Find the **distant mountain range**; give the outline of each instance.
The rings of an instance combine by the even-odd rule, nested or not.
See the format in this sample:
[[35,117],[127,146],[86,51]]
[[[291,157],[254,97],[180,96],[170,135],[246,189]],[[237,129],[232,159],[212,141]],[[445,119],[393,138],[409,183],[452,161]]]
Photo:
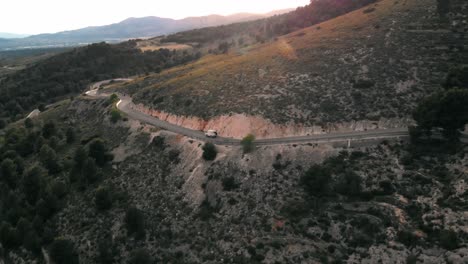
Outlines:
[[158,17],[129,18],[119,23],[103,26],[89,27],[81,29],[50,34],[43,34],[35,35],[23,38],[8,38],[0,36],[0,50],[8,50],[32,48],[58,47],[82,45],[101,41],[112,42],[118,42],[133,38],[140,38],[153,37],[193,29],[249,21],[268,17],[289,12],[294,9],[286,9],[271,12],[266,14],[261,14],[241,13],[228,16],[213,15],[200,17],[190,17],[178,20]]
[[0,32],[0,38],[8,39],[17,38],[24,38],[29,36],[31,35],[21,34],[16,34],[12,33]]

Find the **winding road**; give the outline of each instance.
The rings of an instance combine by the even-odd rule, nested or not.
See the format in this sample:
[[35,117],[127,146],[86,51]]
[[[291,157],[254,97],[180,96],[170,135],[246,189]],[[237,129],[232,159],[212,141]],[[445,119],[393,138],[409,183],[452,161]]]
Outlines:
[[[279,145],[307,143],[319,143],[342,142],[348,142],[348,147],[352,141],[359,140],[389,139],[394,138],[404,138],[409,137],[408,128],[397,128],[395,129],[374,130],[350,132],[326,134],[290,137],[279,138],[257,139],[254,144],[263,146],[270,145]],[[138,111],[133,102],[131,97],[122,94],[118,94],[120,99],[116,106],[121,111],[131,118],[163,129],[175,133],[206,142],[210,142],[219,145],[240,145],[241,140],[237,139],[220,137],[216,138],[207,138],[203,131],[198,131],[175,125],[159,119],[142,112]],[[102,85],[110,83],[110,81],[103,81],[92,85],[90,90],[86,93],[88,96],[101,98],[110,96],[110,94],[100,92],[99,89]],[[116,79],[116,81],[127,81],[130,79]]]

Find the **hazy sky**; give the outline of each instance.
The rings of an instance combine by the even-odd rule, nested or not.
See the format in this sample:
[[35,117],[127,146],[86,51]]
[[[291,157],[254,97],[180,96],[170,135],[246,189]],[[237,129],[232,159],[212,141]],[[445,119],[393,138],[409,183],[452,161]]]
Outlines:
[[274,10],[306,5],[310,0],[41,0],[2,0],[0,4],[0,32],[36,34],[41,33],[49,33],[80,28],[88,26],[97,26],[115,23],[130,17],[158,16],[178,19],[190,16],[199,16],[211,14],[217,14],[226,15],[241,12],[265,13]]

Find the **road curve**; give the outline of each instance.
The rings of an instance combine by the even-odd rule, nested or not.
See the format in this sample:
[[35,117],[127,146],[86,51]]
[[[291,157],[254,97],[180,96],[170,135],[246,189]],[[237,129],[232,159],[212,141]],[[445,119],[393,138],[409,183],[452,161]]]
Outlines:
[[[343,142],[355,140],[387,139],[396,138],[404,138],[409,136],[408,128],[398,128],[394,129],[374,130],[351,132],[337,133],[291,137],[260,139],[255,141],[255,145],[276,145],[289,144],[312,143]],[[207,138],[204,134],[204,132],[190,129],[172,124],[142,112],[138,111],[133,102],[131,97],[125,95],[119,94],[120,100],[117,104],[116,107],[130,118],[182,135],[195,139],[220,145],[240,145],[241,140],[237,139],[220,137],[216,138]],[[91,86],[91,90],[85,93],[89,96],[94,97],[107,97],[111,94],[100,93],[97,88],[105,82],[99,82],[97,86],[95,84]]]

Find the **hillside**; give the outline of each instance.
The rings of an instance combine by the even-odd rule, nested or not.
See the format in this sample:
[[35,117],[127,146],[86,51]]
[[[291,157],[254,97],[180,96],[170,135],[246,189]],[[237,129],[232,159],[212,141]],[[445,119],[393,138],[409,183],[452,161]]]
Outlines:
[[7,75],[0,79],[0,91],[2,95],[0,99],[0,120],[13,121],[20,119],[30,111],[38,107],[53,103],[65,97],[72,97],[79,94],[92,82],[122,76],[129,76],[151,72],[156,72],[166,68],[185,63],[198,58],[196,54],[177,52],[172,52],[166,49],[144,52],[137,49],[135,41],[130,41],[115,45],[103,43],[94,44],[84,47],[73,49],[42,60],[12,74]]
[[[309,126],[331,127],[345,122],[366,121],[379,125],[395,126],[409,124],[407,120],[418,101],[439,89],[451,68],[461,66],[467,57],[465,34],[453,33],[464,30],[455,22],[467,14],[466,5],[461,2],[457,9],[459,17],[453,16],[451,22],[439,18],[436,2],[431,0],[409,1],[382,0],[377,3],[329,21],[273,39],[263,44],[241,45],[234,38],[227,53],[207,56],[196,62],[146,77],[125,88],[140,102],[153,109],[157,116],[164,112],[183,123],[184,117],[192,118],[186,122],[204,122],[209,119],[220,120],[219,128],[236,122],[240,115],[259,117],[275,124],[294,124]],[[250,120],[244,118],[244,126],[255,125],[248,122],[257,122],[258,118]]]
[[235,14],[228,16],[213,15],[200,17],[191,17],[177,20],[173,19],[156,17],[130,18],[114,24],[103,26],[96,26],[75,30],[61,32],[50,34],[42,34],[30,36],[25,38],[9,39],[0,40],[0,50],[5,49],[35,48],[57,46],[74,46],[103,41],[110,42],[119,42],[134,38],[141,38],[152,37],[198,28],[208,27],[260,19],[279,14],[288,13],[290,9],[280,10],[265,14],[253,14],[245,13]]
[[466,217],[468,156],[466,146],[439,141],[410,144],[406,142],[356,142],[354,149],[345,148],[346,144],[309,144],[257,147],[250,153],[244,153],[240,147],[215,147],[217,154],[213,162],[203,159],[203,143],[183,137],[131,120],[111,121],[112,104],[106,99],[78,98],[57,104],[33,120],[17,123],[0,136],[1,168],[0,191],[0,235],[0,261],[7,263],[28,263],[50,257],[63,263],[263,263],[466,263],[467,223]]

